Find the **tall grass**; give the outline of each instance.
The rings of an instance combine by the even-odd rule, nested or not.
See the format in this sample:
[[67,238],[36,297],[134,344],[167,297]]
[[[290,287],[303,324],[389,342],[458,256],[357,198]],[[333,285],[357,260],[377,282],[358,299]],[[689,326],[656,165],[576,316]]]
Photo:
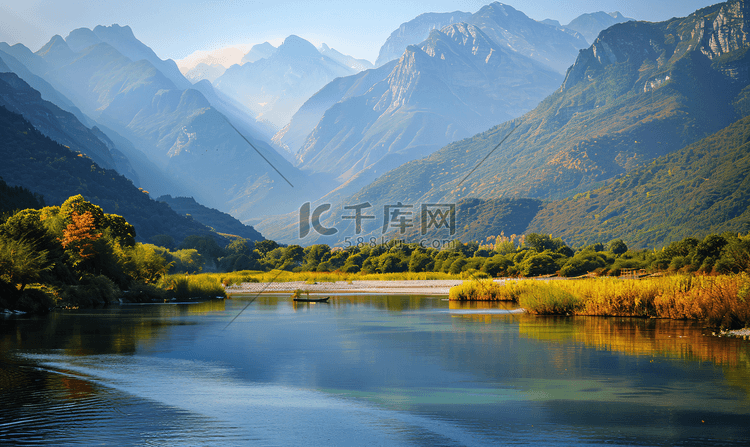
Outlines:
[[745,274],[729,276],[705,276],[679,275],[639,280],[621,280],[610,278],[558,281],[525,281],[526,285],[518,299],[520,305],[532,314],[547,315],[571,314],[576,315],[623,316],[706,320],[709,325],[725,328],[739,328],[750,325],[750,276]]
[[166,291],[167,298],[186,299],[199,299],[221,297],[226,297],[226,293],[219,279],[213,275],[193,275],[175,274],[162,277],[157,285]]
[[517,301],[524,288],[525,281],[521,282],[517,281],[508,281],[503,284],[497,283],[490,279],[474,281],[468,281],[456,286],[450,288],[449,293],[449,300],[454,301]]

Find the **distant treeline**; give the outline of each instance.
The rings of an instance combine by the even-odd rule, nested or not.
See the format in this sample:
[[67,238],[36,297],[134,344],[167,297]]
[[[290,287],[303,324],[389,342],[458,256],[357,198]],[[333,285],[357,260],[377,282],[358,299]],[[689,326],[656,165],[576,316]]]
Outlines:
[[523,236],[500,236],[487,238],[484,243],[452,241],[443,249],[426,248],[416,243],[361,244],[343,249],[322,244],[303,247],[297,245],[281,246],[273,241],[262,241],[254,244],[240,239],[223,248],[210,238],[196,236],[184,240],[182,247],[196,249],[213,270],[224,271],[279,269],[298,272],[390,273],[407,272],[441,272],[455,274],[469,273],[484,277],[531,277],[556,274],[567,277],[574,277],[593,272],[597,275],[620,275],[623,269],[682,272],[729,273],[750,270],[750,236],[728,233],[710,235],[701,240],[691,237],[672,243],[660,250],[629,250],[625,242],[617,238],[606,244],[599,243],[574,249],[559,238],[533,233]]

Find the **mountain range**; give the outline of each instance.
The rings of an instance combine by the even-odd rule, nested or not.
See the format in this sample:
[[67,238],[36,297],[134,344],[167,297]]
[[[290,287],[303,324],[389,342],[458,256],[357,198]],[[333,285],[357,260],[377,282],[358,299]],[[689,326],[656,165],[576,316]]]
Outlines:
[[[356,70],[320,52],[310,42],[291,34],[271,55],[254,61],[230,67],[212,83],[217,89],[236,99],[254,113],[256,119],[268,121],[279,128],[283,127],[302,104],[313,94],[329,82],[338,77],[354,74]],[[327,54],[333,54],[330,48]]]
[[[152,63],[149,58],[136,60],[130,59],[117,49],[122,48],[134,57],[150,56],[145,50],[137,52],[142,46],[127,27],[116,27],[117,33],[105,33],[100,26],[98,34],[90,30],[75,30],[68,37],[73,47],[58,35],[35,54],[27,54],[42,77],[76,103],[83,112],[98,123],[103,132],[115,140],[114,133],[125,138],[144,154],[161,175],[138,175],[144,187],[155,194],[173,193],[193,196],[209,206],[229,210],[229,202],[249,191],[263,191],[244,197],[243,206],[252,207],[259,213],[285,210],[279,198],[289,191],[279,191],[279,182],[303,185],[309,182],[306,176],[294,168],[265,142],[261,132],[241,106],[215,91],[207,81],[192,85],[181,76],[174,63]],[[188,86],[183,90],[176,84]],[[178,77],[177,84],[172,79]]]
[[[0,43],[0,102],[7,121],[42,132],[31,146],[53,140],[74,157],[63,163],[72,178],[60,182],[72,186],[87,162],[92,173],[117,180],[114,169],[131,180],[115,187],[145,191],[203,214],[202,203],[248,222],[264,216],[259,228],[268,237],[288,243],[338,243],[355,232],[351,206],[359,204],[372,217],[359,237],[381,236],[386,210],[412,205],[415,214],[423,204],[455,204],[462,220],[455,236],[465,241],[509,229],[551,233],[582,244],[624,234],[640,247],[702,231],[741,231],[748,226],[743,203],[745,116],[750,115],[747,3],[734,0],[696,11],[688,17],[654,23],[633,21],[617,13],[587,13],[564,26],[552,20],[537,22],[501,2],[489,4],[475,13],[423,14],[394,31],[383,46],[375,66],[291,35],[277,49],[267,42],[233,54],[234,66],[207,55],[182,74],[174,61],[160,59],[125,26],[82,28],[52,39],[38,51]],[[299,239],[300,206],[329,204],[320,223],[339,232],[329,238],[314,234]],[[9,185],[21,184],[36,192],[30,172],[7,172]],[[418,237],[416,225],[402,234],[390,228],[387,237]],[[48,172],[19,159],[19,168]],[[154,224],[134,215],[151,235]],[[89,178],[84,184],[112,188]],[[101,201],[105,193],[85,190]],[[10,142],[22,138],[7,129]]]
[[[519,115],[532,108],[559,85],[563,77],[532,60],[498,45],[476,26],[459,23],[431,32],[430,37],[418,46],[409,46],[384,79],[377,79],[386,73],[382,69],[368,78],[374,83],[363,94],[343,99],[327,109],[296,154],[297,166],[307,171],[328,174],[342,182],[369,183],[380,174],[411,160],[425,156],[447,144]],[[310,101],[324,102],[314,96]],[[294,119],[288,130],[294,131]],[[343,191],[355,192],[350,186]]]
[[[332,207],[323,222],[326,226],[341,229],[333,238],[316,240],[332,242],[354,232],[351,221],[341,219],[349,213],[343,207],[368,202],[377,213],[389,204],[455,203],[464,198],[538,198],[547,200],[568,197],[593,189],[659,157],[683,148],[730,125],[745,114],[748,79],[748,28],[745,1],[732,1],[699,10],[689,16],[658,23],[630,22],[617,24],[602,32],[590,47],[580,53],[560,88],[525,115],[467,139],[450,144],[425,158],[407,163],[383,175],[362,190]],[[287,226],[277,224],[278,232],[270,232],[268,237],[279,238],[284,230],[287,238],[297,238],[291,218]],[[380,234],[378,225],[372,224],[363,235]]]

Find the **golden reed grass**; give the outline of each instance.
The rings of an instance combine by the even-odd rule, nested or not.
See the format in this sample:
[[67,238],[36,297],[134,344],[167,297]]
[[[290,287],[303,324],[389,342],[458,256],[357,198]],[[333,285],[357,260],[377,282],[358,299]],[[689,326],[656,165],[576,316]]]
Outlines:
[[679,319],[696,319],[707,320],[709,324],[726,328],[739,328],[750,324],[750,276],[745,274],[726,276],[708,276],[678,275],[638,280],[623,280],[612,278],[601,278],[578,280],[544,281],[523,281],[523,290],[518,299],[519,304],[532,314],[547,315],[559,314],[582,315],[649,317]]

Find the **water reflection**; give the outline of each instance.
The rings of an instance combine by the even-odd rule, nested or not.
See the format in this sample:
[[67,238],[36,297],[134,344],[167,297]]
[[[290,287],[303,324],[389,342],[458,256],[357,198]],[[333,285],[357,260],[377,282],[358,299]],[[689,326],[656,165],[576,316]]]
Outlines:
[[[703,336],[700,325],[682,321],[584,317],[550,318],[519,314],[517,306],[502,302],[457,303],[436,297],[365,295],[332,296],[329,303],[294,303],[288,295],[260,295],[202,303],[129,306],[54,314],[46,317],[6,320],[0,326],[0,438],[27,443],[55,440],[64,444],[93,444],[107,441],[122,444],[186,444],[236,445],[254,441],[264,444],[349,444],[456,445],[526,443],[574,445],[582,443],[667,444],[745,443],[743,432],[750,410],[748,342]],[[73,430],[67,426],[71,418],[78,420]]]

